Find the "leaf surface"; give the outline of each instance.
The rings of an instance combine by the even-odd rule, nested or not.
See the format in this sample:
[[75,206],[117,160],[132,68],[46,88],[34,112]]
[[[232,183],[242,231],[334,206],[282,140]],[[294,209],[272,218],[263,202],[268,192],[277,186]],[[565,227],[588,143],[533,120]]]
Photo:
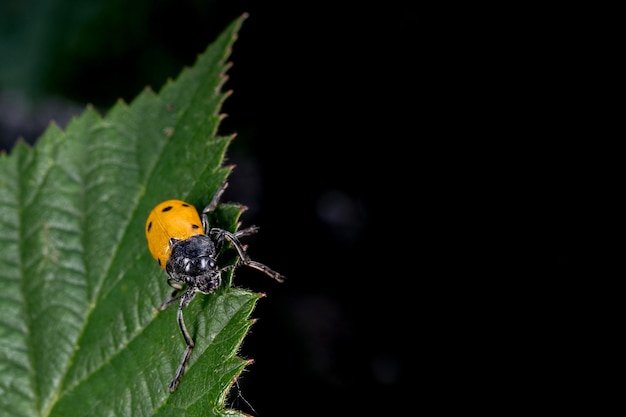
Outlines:
[[[175,80],[170,80],[158,93],[146,88],[129,104],[119,101],[104,117],[89,107],[63,130],[52,124],[32,148],[19,142],[8,155],[0,155],[0,416],[203,416],[244,415],[224,407],[227,391],[248,362],[236,356],[239,347],[252,322],[249,317],[260,295],[229,286],[231,276],[225,277],[225,284],[210,296],[198,295],[185,310],[185,321],[197,344],[178,390],[171,394],[167,388],[186,346],[176,323],[176,304],[160,313],[155,310],[173,290],[166,284],[166,275],[149,254],[144,233],[145,219],[154,205],[168,198],[184,199],[201,210],[232,169],[221,164],[232,137],[217,136],[221,106],[228,94],[222,91],[229,65],[227,60],[245,15],[232,23],[200,56],[192,67],[184,69]],[[235,231],[243,206],[221,205],[215,214],[220,227]]]

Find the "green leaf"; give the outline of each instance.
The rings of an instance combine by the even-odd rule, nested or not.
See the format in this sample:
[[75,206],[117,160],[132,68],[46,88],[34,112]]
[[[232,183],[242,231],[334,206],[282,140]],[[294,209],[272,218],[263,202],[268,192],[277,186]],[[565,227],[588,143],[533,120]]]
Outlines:
[[[229,174],[231,167],[223,166],[224,155],[233,137],[217,137],[221,106],[228,94],[222,92],[230,52],[245,15],[234,21],[197,60],[193,67],[184,69],[175,81],[169,81],[158,94],[147,88],[129,104],[119,101],[104,117],[89,107],[63,130],[52,124],[32,148],[19,142],[8,155],[0,155],[0,409],[1,416],[210,416],[245,415],[225,407],[226,394],[247,363],[236,354],[252,322],[249,317],[261,295],[230,287],[231,274],[214,294],[197,296],[185,310],[185,320],[196,345],[178,390],[170,394],[167,388],[186,347],[176,320],[176,304],[161,312],[155,310],[173,291],[166,283],[166,275],[149,254],[144,233],[145,219],[154,205],[168,198],[183,199],[202,209]],[[213,219],[223,228],[235,231],[244,206],[220,204]]]

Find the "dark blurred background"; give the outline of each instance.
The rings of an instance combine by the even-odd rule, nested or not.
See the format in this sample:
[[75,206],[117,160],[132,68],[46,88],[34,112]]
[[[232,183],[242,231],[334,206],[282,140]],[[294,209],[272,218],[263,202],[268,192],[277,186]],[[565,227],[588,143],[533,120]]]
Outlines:
[[[257,273],[239,270],[237,284],[269,295],[259,302],[253,315],[259,319],[244,342],[241,354],[255,359],[239,382],[240,393],[255,411],[233,392],[232,405],[257,416],[274,416],[385,413],[413,408],[417,399],[408,393],[408,367],[416,367],[423,323],[416,319],[419,304],[410,293],[419,277],[418,253],[411,243],[419,235],[420,200],[427,191],[427,181],[418,181],[420,163],[428,157],[414,132],[429,109],[417,106],[419,91],[411,89],[419,76],[424,86],[432,83],[418,69],[430,41],[417,42],[417,11],[388,3],[372,8],[323,3],[231,1],[155,0],[116,1],[34,0],[0,2],[0,148],[9,151],[19,136],[32,144],[53,119],[64,128],[71,115],[81,113],[88,102],[104,113],[119,97],[129,102],[148,84],[158,91],[168,77],[176,77],[231,21],[249,12],[231,57],[233,63],[225,89],[235,90],[222,109],[228,116],[220,127],[220,134],[238,133],[227,154],[227,162],[237,164],[224,200],[237,201],[250,207],[241,220],[261,227],[260,234],[247,239],[252,257],[287,275],[287,281],[280,285]],[[391,190],[403,184],[402,200]]]

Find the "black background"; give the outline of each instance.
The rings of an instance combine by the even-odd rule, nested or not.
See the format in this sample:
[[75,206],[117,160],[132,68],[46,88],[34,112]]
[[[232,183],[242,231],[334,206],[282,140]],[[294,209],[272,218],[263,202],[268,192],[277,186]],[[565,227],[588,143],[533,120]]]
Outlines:
[[424,360],[419,354],[425,326],[415,288],[421,278],[420,259],[428,250],[414,244],[428,219],[423,198],[430,188],[420,165],[429,158],[418,133],[432,104],[419,99],[417,84],[431,88],[429,60],[423,60],[430,42],[421,38],[417,11],[390,3],[373,7],[291,2],[283,5],[248,1],[174,2],[137,2],[134,8],[105,11],[77,35],[92,52],[75,55],[63,45],[72,34],[58,35],[54,62],[45,63],[50,69],[37,81],[39,95],[66,98],[70,102],[43,106],[22,125],[2,124],[3,147],[8,150],[18,135],[32,143],[52,118],[63,126],[70,114],[79,113],[87,102],[104,111],[119,98],[129,101],[148,84],[158,90],[167,77],[175,77],[183,66],[193,64],[195,57],[233,20],[245,12],[249,14],[235,44],[226,89],[234,91],[222,108],[228,116],[221,125],[220,134],[238,133],[227,155],[227,162],[236,164],[224,200],[237,201],[250,207],[242,218],[244,225],[257,224],[261,233],[248,239],[250,256],[285,274],[288,280],[280,285],[253,271],[239,270],[236,284],[267,294],[252,315],[259,319],[245,340],[240,355],[255,359],[231,394],[232,405],[254,415],[269,416],[381,413],[387,415],[416,406],[408,371]]
[[[230,154],[238,167],[232,177],[232,199],[256,203],[245,219],[260,226],[262,231],[250,242],[250,253],[288,276],[285,284],[274,284],[258,274],[240,274],[238,283],[266,292],[269,296],[260,302],[254,315],[259,318],[242,349],[256,360],[241,382],[242,393],[260,415],[324,415],[370,413],[389,415],[406,408],[403,397],[410,384],[407,370],[418,355],[416,330],[405,327],[412,317],[409,293],[418,274],[411,266],[412,249],[403,246],[412,238],[404,217],[411,203],[394,199],[392,189],[406,180],[393,151],[394,143],[405,146],[416,138],[404,129],[407,115],[417,123],[417,110],[411,97],[398,101],[407,85],[408,66],[417,47],[407,37],[418,23],[414,15],[402,10],[339,10],[331,5],[264,10],[261,5],[252,5],[234,53],[229,87],[235,91],[223,109],[230,115],[222,124],[223,131],[241,131],[250,126],[250,151],[239,164],[236,160],[238,149],[234,145]],[[244,192],[248,174],[260,181],[257,202],[246,195],[235,196],[238,189]],[[407,269],[406,274],[396,275],[399,269]],[[246,160],[254,167],[241,165]]]

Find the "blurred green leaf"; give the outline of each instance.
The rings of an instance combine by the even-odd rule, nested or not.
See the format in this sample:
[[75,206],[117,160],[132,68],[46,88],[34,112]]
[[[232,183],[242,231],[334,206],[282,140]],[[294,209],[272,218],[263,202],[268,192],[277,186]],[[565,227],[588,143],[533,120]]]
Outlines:
[[131,97],[144,85],[160,85],[166,77],[171,75],[187,62],[187,57],[200,51],[205,45],[203,35],[215,33],[222,15],[213,0],[187,0],[169,1],[135,0],[131,2],[104,0],[79,1],[75,0],[2,0],[0,4],[0,91],[22,92],[25,100],[34,102],[54,96],[61,96],[71,100],[94,103],[98,106],[109,107],[122,92],[124,98]]
[[[170,393],[167,388],[185,348],[176,320],[176,306],[159,313],[155,310],[170,293],[165,274],[149,255],[144,234],[144,222],[151,208],[164,199],[179,198],[203,208],[232,169],[221,164],[232,137],[217,137],[221,106],[228,94],[222,91],[229,54],[245,16],[234,21],[202,55],[174,81],[168,82],[158,94],[147,88],[129,104],[120,101],[103,117],[90,107],[71,121],[64,131],[52,124],[32,148],[19,142],[8,155],[0,155],[0,416],[27,416],[219,416],[244,414],[223,408],[227,392],[248,362],[236,356],[239,347],[251,324],[250,315],[260,295],[224,285],[210,296],[199,296],[185,309],[185,318],[196,343],[187,371],[177,391]],[[234,230],[244,207],[222,204],[215,215],[221,227]]]

